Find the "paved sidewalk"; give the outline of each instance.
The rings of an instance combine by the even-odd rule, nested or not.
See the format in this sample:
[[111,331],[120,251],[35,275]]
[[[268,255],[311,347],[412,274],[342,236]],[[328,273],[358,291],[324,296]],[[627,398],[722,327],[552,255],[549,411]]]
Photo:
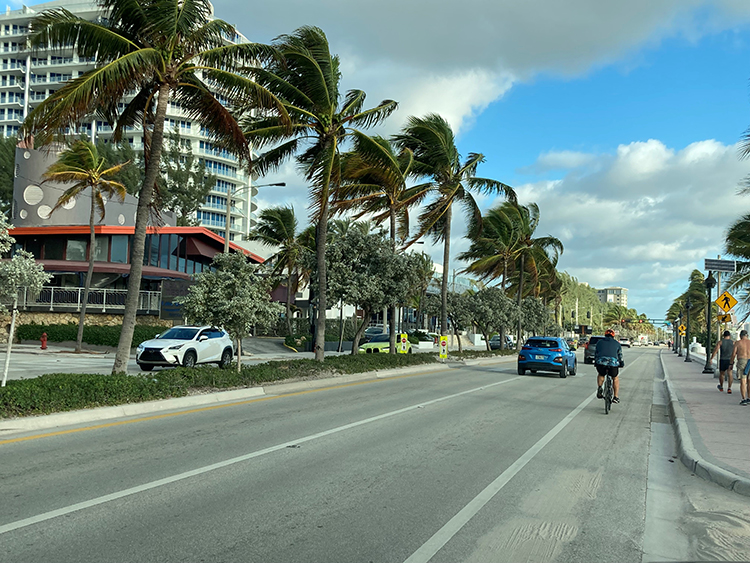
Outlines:
[[729,395],[725,392],[719,392],[717,388],[718,380],[711,374],[702,374],[706,356],[691,354],[693,362],[687,363],[671,351],[664,350],[662,354],[663,365],[680,401],[695,449],[708,461],[726,470],[746,478],[750,478],[750,432],[747,427],[750,423],[750,406],[740,406],[739,382],[733,383],[733,394]]

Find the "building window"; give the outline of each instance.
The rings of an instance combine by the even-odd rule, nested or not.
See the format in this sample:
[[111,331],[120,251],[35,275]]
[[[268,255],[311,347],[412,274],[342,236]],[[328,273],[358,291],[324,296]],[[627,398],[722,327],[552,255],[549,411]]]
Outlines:
[[71,238],[67,240],[66,260],[75,261],[87,261],[87,246],[86,239]]
[[47,238],[44,245],[44,260],[63,260],[66,243],[65,238]]
[[161,260],[159,266],[164,269],[169,269],[169,264],[170,248],[169,241],[170,235],[160,235],[161,241],[161,250],[160,254]]
[[32,238],[34,239],[27,239],[25,246],[25,250],[33,255],[35,259],[42,259],[42,244],[41,239]]
[[111,262],[116,263],[127,263],[128,257],[128,235],[112,235],[111,240]]
[[149,238],[151,238],[150,250],[149,254],[150,258],[150,265],[158,268],[159,248],[159,239],[158,235],[153,235]]
[[109,257],[109,237],[105,236],[98,236],[95,241],[95,249],[94,260],[101,262],[107,262]]

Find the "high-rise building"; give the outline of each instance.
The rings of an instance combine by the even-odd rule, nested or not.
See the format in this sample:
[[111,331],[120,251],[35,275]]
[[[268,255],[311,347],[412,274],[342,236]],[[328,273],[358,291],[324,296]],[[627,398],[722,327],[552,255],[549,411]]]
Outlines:
[[[78,56],[72,43],[63,49],[32,52],[26,48],[30,21],[43,10],[63,7],[74,14],[93,21],[105,16],[93,2],[77,0],[55,0],[50,2],[16,10],[7,9],[0,17],[0,52],[2,59],[0,66],[0,135],[8,136],[17,135],[24,119],[33,108],[61,87],[63,83],[80,75],[94,67],[96,61]],[[167,115],[165,132],[178,131],[184,144],[189,145],[194,155],[204,161],[207,170],[217,178],[216,184],[196,214],[201,225],[223,236],[225,232],[227,196],[239,190],[232,198],[233,203],[230,224],[230,240],[240,240],[254,226],[256,205],[252,201],[258,191],[250,185],[249,177],[238,164],[237,159],[227,152],[214,146],[199,124],[187,117],[176,103],[170,102]],[[112,127],[101,119],[79,124],[77,133],[89,135],[93,140],[108,139],[112,134]],[[129,128],[123,138],[137,150],[143,148],[143,134],[139,128]],[[247,38],[237,33],[232,42],[246,42]]]
[[610,288],[599,289],[596,291],[601,302],[605,304],[610,303],[627,307],[628,305],[628,289],[620,287],[608,287]]

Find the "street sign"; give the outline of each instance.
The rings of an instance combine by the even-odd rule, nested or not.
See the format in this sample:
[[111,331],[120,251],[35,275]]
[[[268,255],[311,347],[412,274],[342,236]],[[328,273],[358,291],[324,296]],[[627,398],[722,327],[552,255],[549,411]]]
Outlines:
[[439,346],[439,357],[442,359],[446,359],[448,356],[448,351],[447,347],[448,343],[448,336],[441,336]]
[[721,314],[717,316],[717,319],[719,323],[728,323],[732,322],[732,315],[730,314]]
[[685,332],[686,330],[686,326],[683,324],[681,324],[678,328],[679,331],[681,332]]
[[708,271],[721,272],[729,272],[734,273],[736,270],[736,262],[731,260],[709,259],[704,259],[704,269]]
[[728,312],[737,304],[737,300],[727,291],[725,291],[717,298],[715,302],[724,312]]
[[683,337],[686,336],[686,332],[684,331],[679,331],[679,335]]
[[399,353],[407,353],[408,343],[408,336],[406,333],[402,333],[401,335],[400,333],[400,348]]

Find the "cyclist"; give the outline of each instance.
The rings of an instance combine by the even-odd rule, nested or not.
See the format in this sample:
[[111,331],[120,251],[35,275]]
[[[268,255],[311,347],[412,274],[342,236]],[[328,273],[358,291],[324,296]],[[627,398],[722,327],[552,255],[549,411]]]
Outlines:
[[604,382],[605,377],[608,373],[613,380],[614,394],[612,403],[619,403],[619,377],[618,379],[619,368],[624,367],[624,362],[622,354],[622,348],[619,342],[614,338],[615,334],[614,330],[608,328],[605,332],[605,338],[601,339],[596,345],[595,358],[595,363],[598,374],[597,382],[598,382],[597,398],[603,398],[602,386]]

